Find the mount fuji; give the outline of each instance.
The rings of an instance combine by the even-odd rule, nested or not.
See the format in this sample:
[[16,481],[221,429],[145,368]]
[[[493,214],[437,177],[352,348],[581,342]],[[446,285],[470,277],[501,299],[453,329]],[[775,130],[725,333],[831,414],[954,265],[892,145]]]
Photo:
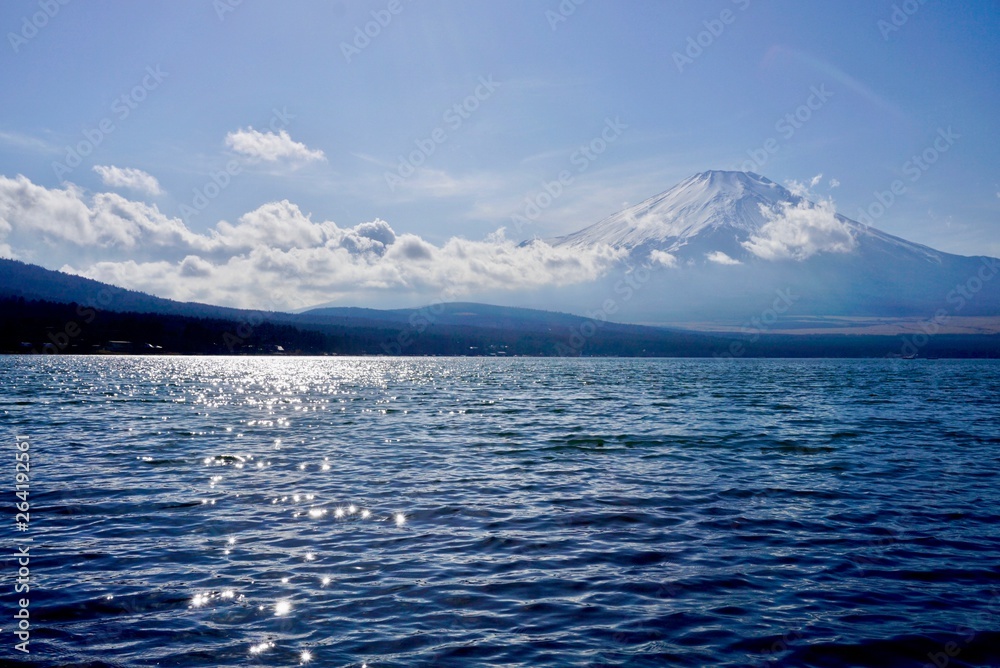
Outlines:
[[1000,270],[1000,259],[957,256],[900,238],[837,214],[831,201],[811,201],[803,187],[786,188],[751,172],[707,171],[695,175],[660,194],[567,236],[543,240],[550,245],[584,249],[604,244],[617,250],[623,259],[620,267],[595,285],[567,288],[538,297],[547,302],[555,297],[560,309],[592,314],[599,304],[613,307],[608,319],[649,323],[752,318],[782,299],[786,310],[798,316],[875,317],[939,317],[1000,315],[1000,279],[992,280]]

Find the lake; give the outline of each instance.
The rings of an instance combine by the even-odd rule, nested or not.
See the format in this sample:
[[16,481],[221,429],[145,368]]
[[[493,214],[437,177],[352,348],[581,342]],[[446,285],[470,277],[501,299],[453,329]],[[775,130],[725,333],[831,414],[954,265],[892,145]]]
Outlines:
[[[5,594],[2,659],[52,666],[671,666],[1000,666],[1000,362],[937,360],[751,360],[463,358],[297,358],[0,356],[0,406],[6,442],[9,497],[5,554],[30,548],[30,594]],[[14,529],[15,436],[27,437],[30,459],[30,521],[22,532]],[[21,595],[30,598],[30,656],[18,651],[10,623]],[[5,560],[8,583],[18,574],[14,557]]]

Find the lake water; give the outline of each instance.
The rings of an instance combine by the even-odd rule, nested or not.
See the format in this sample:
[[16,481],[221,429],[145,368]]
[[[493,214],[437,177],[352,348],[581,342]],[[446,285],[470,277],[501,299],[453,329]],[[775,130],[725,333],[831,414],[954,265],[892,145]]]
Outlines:
[[1,404],[12,527],[15,435],[30,437],[30,524],[27,531],[3,530],[7,556],[30,539],[30,656],[14,651],[15,560],[5,559],[1,659],[56,666],[673,666],[1000,666],[1000,363],[994,361],[79,357],[0,357]]

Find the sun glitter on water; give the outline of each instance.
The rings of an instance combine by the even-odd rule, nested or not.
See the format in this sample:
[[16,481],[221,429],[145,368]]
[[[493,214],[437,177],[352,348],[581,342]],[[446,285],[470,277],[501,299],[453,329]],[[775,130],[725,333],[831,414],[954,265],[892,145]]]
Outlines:
[[264,641],[257,644],[251,646],[250,651],[251,655],[256,655],[268,650],[274,647],[274,643],[269,641]]

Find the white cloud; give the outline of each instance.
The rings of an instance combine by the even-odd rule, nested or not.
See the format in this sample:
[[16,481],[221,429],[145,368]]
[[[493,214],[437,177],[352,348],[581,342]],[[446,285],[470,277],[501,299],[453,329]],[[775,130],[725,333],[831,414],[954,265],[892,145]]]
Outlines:
[[818,174],[805,183],[794,180],[785,181],[785,184],[788,189],[794,196],[802,198],[808,198],[812,196],[810,189],[815,187],[820,181],[822,177],[822,174]]
[[743,264],[738,260],[733,258],[721,251],[714,251],[714,252],[706,254],[706,259],[711,262],[723,265],[736,265]]
[[122,168],[114,166],[95,165],[93,169],[101,178],[104,184],[111,187],[122,187],[147,193],[154,196],[164,194],[158,180],[147,172],[134,168]]
[[653,250],[650,254],[650,259],[654,262],[659,264],[667,268],[676,268],[679,266],[677,257],[662,250]]
[[829,186],[831,189],[839,187],[841,184],[839,180],[835,178],[831,178],[829,182]]
[[[356,302],[362,294],[406,292],[423,300],[447,293],[453,298],[479,291],[502,289],[521,290],[550,285],[563,285],[595,279],[604,273],[620,256],[608,247],[587,253],[553,248],[541,242],[522,247],[496,236],[478,242],[454,237],[438,248],[414,235],[399,234],[380,256],[376,251],[353,252],[346,247],[330,245],[285,250],[259,245],[249,252],[214,262],[192,255],[177,263],[158,261],[139,263],[131,261],[97,263],[87,268],[63,267],[72,273],[176,299],[193,300],[244,307],[261,307],[263,295],[278,307],[291,308],[324,302],[343,297]],[[358,227],[343,231],[346,237],[359,234]]]
[[245,252],[261,245],[287,250],[294,248],[305,248],[320,245],[326,240],[328,233],[336,226],[315,224],[293,204],[286,200],[264,204],[255,210],[241,216],[236,225],[221,220],[215,227],[215,239],[232,252]]
[[272,132],[261,132],[249,127],[228,133],[225,139],[226,146],[252,160],[272,162],[280,160],[288,160],[298,162],[306,162],[326,159],[323,151],[309,149],[305,144],[293,141],[287,131],[281,130],[276,134]]
[[232,222],[221,221],[204,234],[190,231],[180,219],[166,216],[154,206],[128,200],[114,193],[99,193],[88,199],[72,183],[63,189],[46,189],[20,175],[15,180],[0,176],[0,252],[19,253],[31,262],[43,255],[47,266],[61,266],[65,271],[166,297],[253,308],[294,308],[343,298],[356,302],[368,295],[408,294],[416,300],[433,299],[445,293],[454,298],[486,290],[521,290],[577,283],[597,279],[621,259],[622,253],[605,246],[587,250],[555,248],[541,241],[519,246],[499,232],[477,241],[454,237],[437,246],[413,234],[397,234],[387,222],[379,219],[344,228],[330,221],[317,222],[288,200],[267,203]]
[[172,248],[209,249],[212,241],[192,232],[179,219],[167,217],[154,205],[129,200],[115,193],[99,193],[86,200],[82,191],[71,183],[60,189],[49,189],[35,184],[21,174],[12,179],[0,175],[0,240],[25,250],[24,258],[32,258],[41,253],[50,262],[62,256],[79,260],[79,250],[86,249],[126,256],[160,252]]
[[832,201],[824,200],[815,205],[804,199],[795,204],[782,201],[777,212],[761,205],[761,212],[766,221],[757,234],[741,244],[755,255],[766,260],[780,260],[791,259],[800,261],[822,252],[844,253],[852,251],[857,243],[849,225],[837,217]]

